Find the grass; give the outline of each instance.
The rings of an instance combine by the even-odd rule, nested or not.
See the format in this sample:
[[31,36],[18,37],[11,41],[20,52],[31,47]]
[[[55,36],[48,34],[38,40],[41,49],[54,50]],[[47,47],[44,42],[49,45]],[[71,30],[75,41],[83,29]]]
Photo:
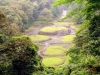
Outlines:
[[33,35],[28,37],[33,41],[31,42],[36,42],[48,40],[51,38],[49,36],[41,35]]
[[3,35],[1,34],[0,34],[1,37]]
[[42,32],[54,32],[62,30],[69,30],[65,27],[61,27],[51,26],[47,26],[49,27],[45,27],[40,30]]
[[57,49],[59,50],[55,49],[49,49],[45,51],[44,54],[49,55],[60,55],[64,54],[64,51]]
[[44,53],[44,54],[52,56],[53,55],[64,55],[64,51],[67,49],[63,48],[64,47],[59,45],[55,45],[53,46],[49,46],[45,52]]
[[33,35],[29,36],[27,35],[23,35],[21,36],[15,36],[12,38],[18,38],[25,37],[29,37],[32,41],[33,42],[38,42],[48,40],[51,38],[49,36],[41,35]]
[[66,57],[65,55],[66,60],[64,64],[69,64],[71,59],[71,58],[68,54]]
[[51,67],[59,65],[63,63],[63,60],[61,58],[57,57],[47,57],[49,58],[44,58],[42,61],[42,63],[46,66],[50,66],[48,67],[52,66]]
[[54,22],[55,25],[60,25],[65,26],[69,26],[74,29],[77,30],[78,29],[77,25],[74,24],[74,22]]
[[61,41],[64,42],[72,42],[75,36],[76,35],[66,35],[65,37],[64,35]]
[[69,55],[65,55],[67,56],[64,56],[65,60],[65,63],[59,66],[65,66],[69,64],[70,64],[71,57]]
[[66,49],[62,47],[64,46],[56,45],[52,45],[54,46],[50,46],[46,49],[55,49],[64,50]]

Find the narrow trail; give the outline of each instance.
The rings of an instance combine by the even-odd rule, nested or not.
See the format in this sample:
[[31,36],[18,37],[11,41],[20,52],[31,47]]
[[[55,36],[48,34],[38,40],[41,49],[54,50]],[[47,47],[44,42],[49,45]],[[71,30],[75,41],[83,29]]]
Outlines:
[[49,45],[49,43],[45,42],[44,44],[44,48],[43,49],[38,51],[38,55],[42,56],[40,57],[45,57],[46,55],[42,53],[45,52],[46,48],[47,49]]

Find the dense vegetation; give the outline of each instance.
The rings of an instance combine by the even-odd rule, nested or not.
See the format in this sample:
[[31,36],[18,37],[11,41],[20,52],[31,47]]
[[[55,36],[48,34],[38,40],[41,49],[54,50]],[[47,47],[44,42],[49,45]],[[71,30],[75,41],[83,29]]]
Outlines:
[[[76,35],[75,42],[75,46],[68,51],[67,54],[71,57],[70,64],[73,64],[73,66],[70,66],[71,71],[70,75],[94,75],[98,74],[99,75],[100,71],[100,58],[99,60],[100,56],[99,52],[100,44],[100,33],[99,35],[100,29],[100,3],[99,5],[100,1],[98,0],[94,0],[96,1],[90,0],[82,0],[84,1],[76,0],[61,0],[63,1],[58,0],[54,5],[69,4],[69,5],[74,3],[78,5],[78,7],[75,7],[66,17],[74,15],[78,15],[76,14],[78,12],[84,15],[84,19],[83,24],[80,28]],[[80,15],[78,13],[79,17]],[[75,12],[72,11],[77,11]]]
[[[34,43],[52,39],[50,37],[42,35],[23,36],[21,32],[22,31],[32,25],[47,25],[52,24],[53,20],[54,20],[59,17],[62,11],[63,7],[52,7],[51,4],[55,1],[53,0],[0,0],[0,75],[100,75],[100,25],[100,1],[98,0],[57,0],[53,5],[55,6],[64,4],[69,8],[66,10],[70,10],[69,12],[64,19],[69,18],[73,19],[77,24],[82,24],[76,34],[76,36],[74,35],[69,35],[63,36],[60,40],[60,42],[68,43],[72,42],[73,36],[74,38],[75,37],[73,47],[72,47],[68,50],[66,50],[66,45],[64,49],[63,46],[59,46],[57,45],[49,46],[45,52],[44,51],[44,55],[46,55],[49,57],[45,57],[42,61],[40,56],[37,54],[38,50],[38,48]],[[63,27],[62,28],[58,26],[50,26],[41,29],[40,31],[43,32],[53,32],[61,30],[68,30],[66,27],[67,25]],[[64,64],[59,67],[55,66],[60,64],[64,62],[61,56],[69,60],[67,65],[65,64]],[[53,66],[48,67],[46,66],[51,65]],[[55,57],[52,56],[57,56]],[[45,66],[43,65],[46,64]]]
[[22,26],[22,29],[26,29],[27,28],[34,23],[36,24],[40,24],[44,25],[42,24],[47,24],[52,23],[53,20],[57,18],[58,18],[61,13],[63,9],[60,8],[62,7],[57,7],[55,8],[50,5],[52,4],[54,0],[48,0],[50,1],[44,0],[0,0],[0,11],[3,11],[7,16],[7,20],[8,18],[9,22],[11,22],[20,26],[20,29]]
[[16,32],[15,34],[13,33],[15,32],[14,29],[11,28],[12,26],[7,20],[5,16],[1,11],[0,13],[0,31],[1,29],[0,34],[0,74],[3,75],[32,75],[34,70],[35,73],[35,71],[40,69],[41,70],[42,70],[42,66],[40,62],[40,58],[37,54],[38,47],[32,43],[30,39],[27,37],[23,37],[15,38],[11,37],[13,36],[16,34],[18,34],[19,30],[18,32],[15,28]]

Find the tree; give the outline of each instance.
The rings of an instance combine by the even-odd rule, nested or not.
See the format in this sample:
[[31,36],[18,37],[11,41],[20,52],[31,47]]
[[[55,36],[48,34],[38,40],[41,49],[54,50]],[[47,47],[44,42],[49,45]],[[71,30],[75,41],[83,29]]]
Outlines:
[[1,59],[5,59],[6,59],[7,60],[2,60],[2,64],[6,64],[7,62],[7,65],[5,65],[7,69],[6,69],[7,71],[5,72],[3,72],[3,70],[5,71],[4,69],[2,70],[1,70],[4,75],[6,73],[10,74],[10,73],[14,75],[31,75],[35,72],[39,70],[43,70],[40,62],[40,58],[37,54],[37,48],[38,50],[37,46],[36,46],[32,43],[28,37],[21,37],[23,38],[19,37],[21,38],[13,38],[8,41],[5,42],[4,45],[5,48],[3,48],[3,52],[0,56],[5,55],[5,58],[4,57]]
[[48,10],[50,9],[45,8],[40,12],[39,19],[40,21],[44,21],[51,22],[53,20],[53,16],[52,11]]
[[[41,61],[40,57],[37,53],[38,47],[32,43],[30,39],[28,38],[30,37],[14,37],[15,34],[20,34],[18,33],[19,29],[16,24],[12,24],[8,22],[5,15],[1,12],[0,13],[0,31],[1,29],[0,36],[0,74],[3,75],[31,75],[38,70],[43,70],[43,66],[41,65]],[[10,39],[5,40],[6,38],[7,35],[9,38]]]
[[[57,0],[57,3],[56,1],[55,5],[59,5],[64,4],[69,5],[74,2],[75,3],[79,4],[83,4],[82,8],[81,6],[76,8],[71,11],[72,12],[67,15],[71,14],[70,15],[70,16],[75,15],[76,15],[76,12],[82,12],[80,13],[84,14],[85,19],[83,23],[83,24],[79,30],[79,31],[76,36],[75,43],[76,47],[75,45],[74,48],[68,51],[70,52],[68,54],[71,56],[72,60],[71,60],[73,64],[77,66],[72,69],[73,71],[72,70],[71,75],[77,75],[75,74],[84,75],[88,75],[89,72],[89,75],[91,75],[95,73],[99,73],[100,65],[97,63],[100,63],[100,59],[99,61],[100,55],[99,56],[100,52],[100,49],[99,51],[100,45],[100,33],[99,35],[100,29],[100,4],[99,5],[100,1],[98,0],[82,0],[84,1],[80,0],[61,0],[63,1]],[[78,11],[74,12],[73,11],[77,10],[78,8]]]
[[[84,16],[85,18],[85,14],[81,12],[85,11],[84,10],[85,1],[73,0],[67,1],[69,0],[62,0],[64,1],[57,0],[53,5],[53,6],[62,5],[60,4],[65,4],[67,6],[67,10],[68,12],[66,16],[67,17],[65,17],[61,20],[66,20],[64,19],[69,18],[73,19],[73,22],[74,20],[76,24],[82,24],[84,19],[85,19]],[[78,13],[78,14],[77,15],[77,13]]]
[[19,35],[20,34],[20,30],[18,26],[15,24],[11,24],[11,23],[7,21],[6,17],[1,11],[0,13],[0,34],[2,34],[8,36]]

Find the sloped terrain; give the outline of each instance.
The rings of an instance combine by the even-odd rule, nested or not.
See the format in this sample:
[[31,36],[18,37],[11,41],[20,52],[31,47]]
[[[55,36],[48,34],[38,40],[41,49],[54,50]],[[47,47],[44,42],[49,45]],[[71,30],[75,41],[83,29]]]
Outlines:
[[[35,44],[39,45],[40,48],[39,49],[38,53],[43,59],[42,58],[42,63],[46,66],[58,66],[63,64],[67,62],[65,61],[68,61],[68,59],[66,59],[66,53],[65,53],[68,49],[69,47],[72,43],[74,37],[75,37],[74,33],[75,35],[75,26],[72,27],[73,23],[68,23],[66,22],[62,23],[64,22],[59,23],[61,22],[57,22],[53,25],[40,27],[39,26],[27,31],[26,35],[27,34],[32,36],[29,36],[31,40],[35,42]],[[43,47],[40,47],[41,46]]]

